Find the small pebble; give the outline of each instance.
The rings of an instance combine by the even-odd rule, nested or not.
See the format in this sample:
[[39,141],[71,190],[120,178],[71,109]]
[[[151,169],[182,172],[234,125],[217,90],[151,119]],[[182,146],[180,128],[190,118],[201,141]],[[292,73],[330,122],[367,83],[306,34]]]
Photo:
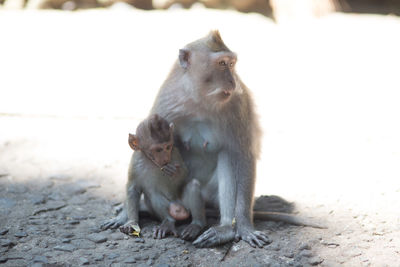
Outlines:
[[9,229],[3,228],[5,229],[1,229],[0,231],[0,235],[4,235],[8,233]]
[[116,253],[112,253],[108,255],[107,258],[107,259],[112,260],[118,258],[120,255]]
[[16,232],[14,235],[14,236],[19,238],[26,237],[29,235],[25,232]]
[[83,257],[80,257],[79,260],[79,264],[82,265],[89,265],[90,261],[89,263],[89,260]]
[[65,245],[61,245],[54,247],[54,250],[69,252],[74,252],[72,251],[76,250],[76,247],[70,244],[63,244]]
[[47,257],[41,255],[37,255],[33,258],[33,262],[36,263],[41,263],[48,264],[48,262]]
[[107,237],[105,235],[99,234],[93,233],[95,234],[89,234],[87,237],[87,239],[95,243],[102,243],[107,241]]
[[317,256],[313,257],[309,259],[309,264],[313,265],[314,266],[322,263],[323,261],[323,259]]
[[124,262],[125,263],[131,264],[136,263],[136,261],[134,257],[129,257],[125,259]]

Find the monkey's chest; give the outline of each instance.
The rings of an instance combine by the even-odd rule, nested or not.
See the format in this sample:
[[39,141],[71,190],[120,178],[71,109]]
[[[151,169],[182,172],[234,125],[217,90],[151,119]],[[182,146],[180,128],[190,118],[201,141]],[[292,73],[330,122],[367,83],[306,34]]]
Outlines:
[[220,150],[220,145],[215,134],[215,131],[212,130],[212,126],[207,123],[201,122],[191,122],[184,126],[179,129],[180,136],[184,146],[184,150],[192,154],[210,154],[208,153],[214,154]]

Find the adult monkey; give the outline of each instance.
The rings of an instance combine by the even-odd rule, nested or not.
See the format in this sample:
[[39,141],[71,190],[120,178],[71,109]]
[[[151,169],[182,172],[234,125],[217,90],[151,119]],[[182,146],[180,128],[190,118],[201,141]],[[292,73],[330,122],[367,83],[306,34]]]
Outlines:
[[[256,168],[256,160],[259,154],[260,140],[260,130],[257,118],[254,112],[254,104],[247,87],[243,83],[235,72],[236,55],[225,45],[218,31],[212,31],[207,36],[189,44],[179,51],[179,59],[174,65],[168,77],[160,89],[150,114],[159,114],[166,119],[175,124],[175,136],[179,150],[189,170],[189,177],[198,179],[201,184],[202,196],[206,202],[220,209],[220,224],[209,229],[196,239],[193,244],[199,247],[206,247],[215,246],[239,238],[247,242],[252,246],[262,247],[270,241],[263,232],[253,230],[253,202]],[[236,224],[235,230],[232,225],[235,218]]]

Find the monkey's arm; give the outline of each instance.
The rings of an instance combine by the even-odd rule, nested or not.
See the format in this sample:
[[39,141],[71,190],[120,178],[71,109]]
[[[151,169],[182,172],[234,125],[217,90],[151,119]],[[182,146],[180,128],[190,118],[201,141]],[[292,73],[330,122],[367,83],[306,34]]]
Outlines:
[[142,192],[140,188],[135,182],[130,179],[129,179],[127,187],[127,196],[125,204],[126,206],[126,211],[128,220],[124,225],[120,227],[120,231],[128,235],[134,233],[140,234],[139,219],[140,197]]
[[235,215],[236,221],[236,239],[241,239],[247,242],[253,247],[262,247],[270,242],[266,234],[260,231],[255,231],[253,224],[253,200],[255,183],[256,161],[255,156],[251,153],[245,154],[241,154],[241,158],[239,157],[239,153],[232,153],[232,167],[236,166],[235,171],[236,176],[235,179],[237,184],[236,203]]
[[213,178],[211,179],[217,179],[218,185],[218,200],[220,212],[220,225],[212,227],[206,231],[192,243],[197,247],[210,247],[223,244],[233,240],[235,236],[235,233],[232,225],[235,209],[234,205],[235,201],[236,188],[234,172],[236,171],[236,166],[232,165],[229,151],[223,151],[218,154],[218,159],[217,168]]

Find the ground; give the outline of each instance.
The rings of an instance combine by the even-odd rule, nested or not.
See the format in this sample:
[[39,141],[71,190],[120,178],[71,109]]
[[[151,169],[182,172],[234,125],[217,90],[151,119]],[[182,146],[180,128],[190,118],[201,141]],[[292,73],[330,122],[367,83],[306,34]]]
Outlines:
[[[400,266],[400,145],[398,69],[400,40],[400,19],[392,16],[333,14],[326,17],[276,25],[268,19],[254,14],[245,15],[230,11],[207,11],[200,8],[190,11],[146,12],[119,6],[115,9],[74,12],[44,11],[0,11],[2,49],[0,53],[0,126],[0,265],[9,266],[83,265],[122,266],[131,264],[152,266]],[[147,114],[157,91],[182,46],[218,27],[228,46],[239,54],[238,72],[253,92],[264,134],[262,152],[258,165],[256,195],[277,195],[295,204],[296,214],[325,224],[329,229],[317,229],[272,222],[255,222],[256,229],[267,232],[272,242],[264,248],[252,248],[243,241],[217,248],[197,249],[187,242],[172,237],[155,241],[151,236],[152,227],[158,222],[143,219],[143,238],[128,238],[118,231],[99,231],[99,225],[114,214],[114,208],[123,201],[127,169],[131,151],[127,143],[127,136]]]

